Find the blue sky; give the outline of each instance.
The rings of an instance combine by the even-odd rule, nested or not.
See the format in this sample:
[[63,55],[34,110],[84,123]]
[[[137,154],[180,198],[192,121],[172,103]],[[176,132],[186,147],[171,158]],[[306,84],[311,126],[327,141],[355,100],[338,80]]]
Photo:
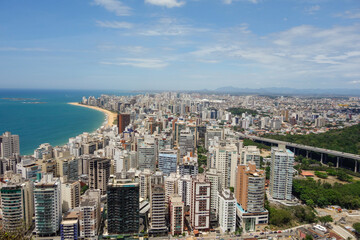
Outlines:
[[180,90],[213,89],[225,86],[244,88],[278,87],[311,88],[360,88],[360,0],[64,0],[60,1],[52,0],[12,0],[0,2],[0,88],[57,88],[61,89]]

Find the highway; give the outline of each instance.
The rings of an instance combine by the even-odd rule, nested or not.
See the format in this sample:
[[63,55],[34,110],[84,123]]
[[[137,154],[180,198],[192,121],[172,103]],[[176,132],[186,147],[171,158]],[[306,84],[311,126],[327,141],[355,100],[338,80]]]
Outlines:
[[260,141],[277,144],[282,144],[287,146],[305,150],[315,152],[326,154],[328,154],[339,157],[360,161],[360,155],[353,154],[341,152],[338,151],[321,148],[315,147],[299,144],[272,139],[260,137],[257,136],[238,133],[240,137]]

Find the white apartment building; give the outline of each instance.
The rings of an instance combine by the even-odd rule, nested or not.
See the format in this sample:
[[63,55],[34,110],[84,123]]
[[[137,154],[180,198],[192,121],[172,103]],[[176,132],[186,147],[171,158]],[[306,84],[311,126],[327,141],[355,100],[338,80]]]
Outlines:
[[220,172],[216,169],[212,168],[211,167],[207,173],[206,171],[206,177],[209,181],[211,184],[211,213],[215,213],[216,217],[218,212],[218,210],[217,212],[218,206],[218,192],[221,191],[221,172]]
[[236,168],[238,160],[238,150],[235,144],[227,145],[224,146],[224,143],[220,143],[220,145],[219,146],[215,148],[215,155],[214,159],[215,163],[214,164],[216,169],[221,172],[221,185],[223,188],[234,187],[236,183]]
[[165,196],[167,204],[169,201],[169,197],[173,194],[177,194],[178,192],[178,182],[181,176],[175,173],[171,173],[170,176],[166,177],[165,178]]
[[11,132],[6,132],[1,136],[0,137],[0,158],[8,158],[12,156],[14,154],[20,154],[20,147],[19,136],[17,135],[12,135]]
[[292,200],[292,187],[293,173],[294,153],[287,149],[286,149],[284,145],[280,145],[279,147],[273,147],[271,150],[271,155],[270,178],[270,188],[269,188],[271,196],[275,199],[284,200]]
[[182,197],[183,203],[184,201],[185,206],[190,206],[191,202],[191,191],[192,187],[191,176],[189,175],[183,175],[178,181],[178,194]]
[[235,232],[236,228],[236,199],[235,199],[233,194],[231,193],[229,189],[226,189],[221,192],[219,192],[218,199],[219,205],[218,209],[219,215],[219,223],[220,227],[223,232]]
[[79,229],[80,237],[86,239],[90,240],[94,240],[98,238],[98,229],[100,224],[101,218],[101,207],[100,203],[101,191],[97,189],[92,190],[90,189],[85,192],[85,193],[81,198],[80,206],[79,223]]

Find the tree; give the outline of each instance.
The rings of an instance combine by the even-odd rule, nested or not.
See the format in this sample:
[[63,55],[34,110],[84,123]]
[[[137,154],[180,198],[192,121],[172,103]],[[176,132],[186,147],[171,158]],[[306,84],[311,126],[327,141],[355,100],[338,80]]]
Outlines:
[[325,215],[327,216],[318,217],[318,220],[323,224],[330,223],[328,222],[333,222],[333,218],[329,215]]
[[26,236],[24,236],[24,232],[20,229],[18,231],[10,232],[6,232],[2,229],[0,229],[0,240],[31,240],[31,238]]
[[307,234],[305,238],[303,239],[306,240],[313,240],[313,237],[312,236]]
[[353,227],[357,233],[358,234],[360,234],[360,222],[356,222],[358,223],[354,223],[353,226]]

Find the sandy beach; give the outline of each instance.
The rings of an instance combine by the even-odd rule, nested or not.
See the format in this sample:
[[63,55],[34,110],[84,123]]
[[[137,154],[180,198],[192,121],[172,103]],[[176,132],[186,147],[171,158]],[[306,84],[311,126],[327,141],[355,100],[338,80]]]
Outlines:
[[71,102],[67,104],[69,104],[77,106],[85,107],[100,111],[106,114],[107,118],[107,124],[104,126],[109,127],[113,126],[113,122],[117,119],[117,114],[105,109],[100,108],[100,107],[85,105],[74,102]]

